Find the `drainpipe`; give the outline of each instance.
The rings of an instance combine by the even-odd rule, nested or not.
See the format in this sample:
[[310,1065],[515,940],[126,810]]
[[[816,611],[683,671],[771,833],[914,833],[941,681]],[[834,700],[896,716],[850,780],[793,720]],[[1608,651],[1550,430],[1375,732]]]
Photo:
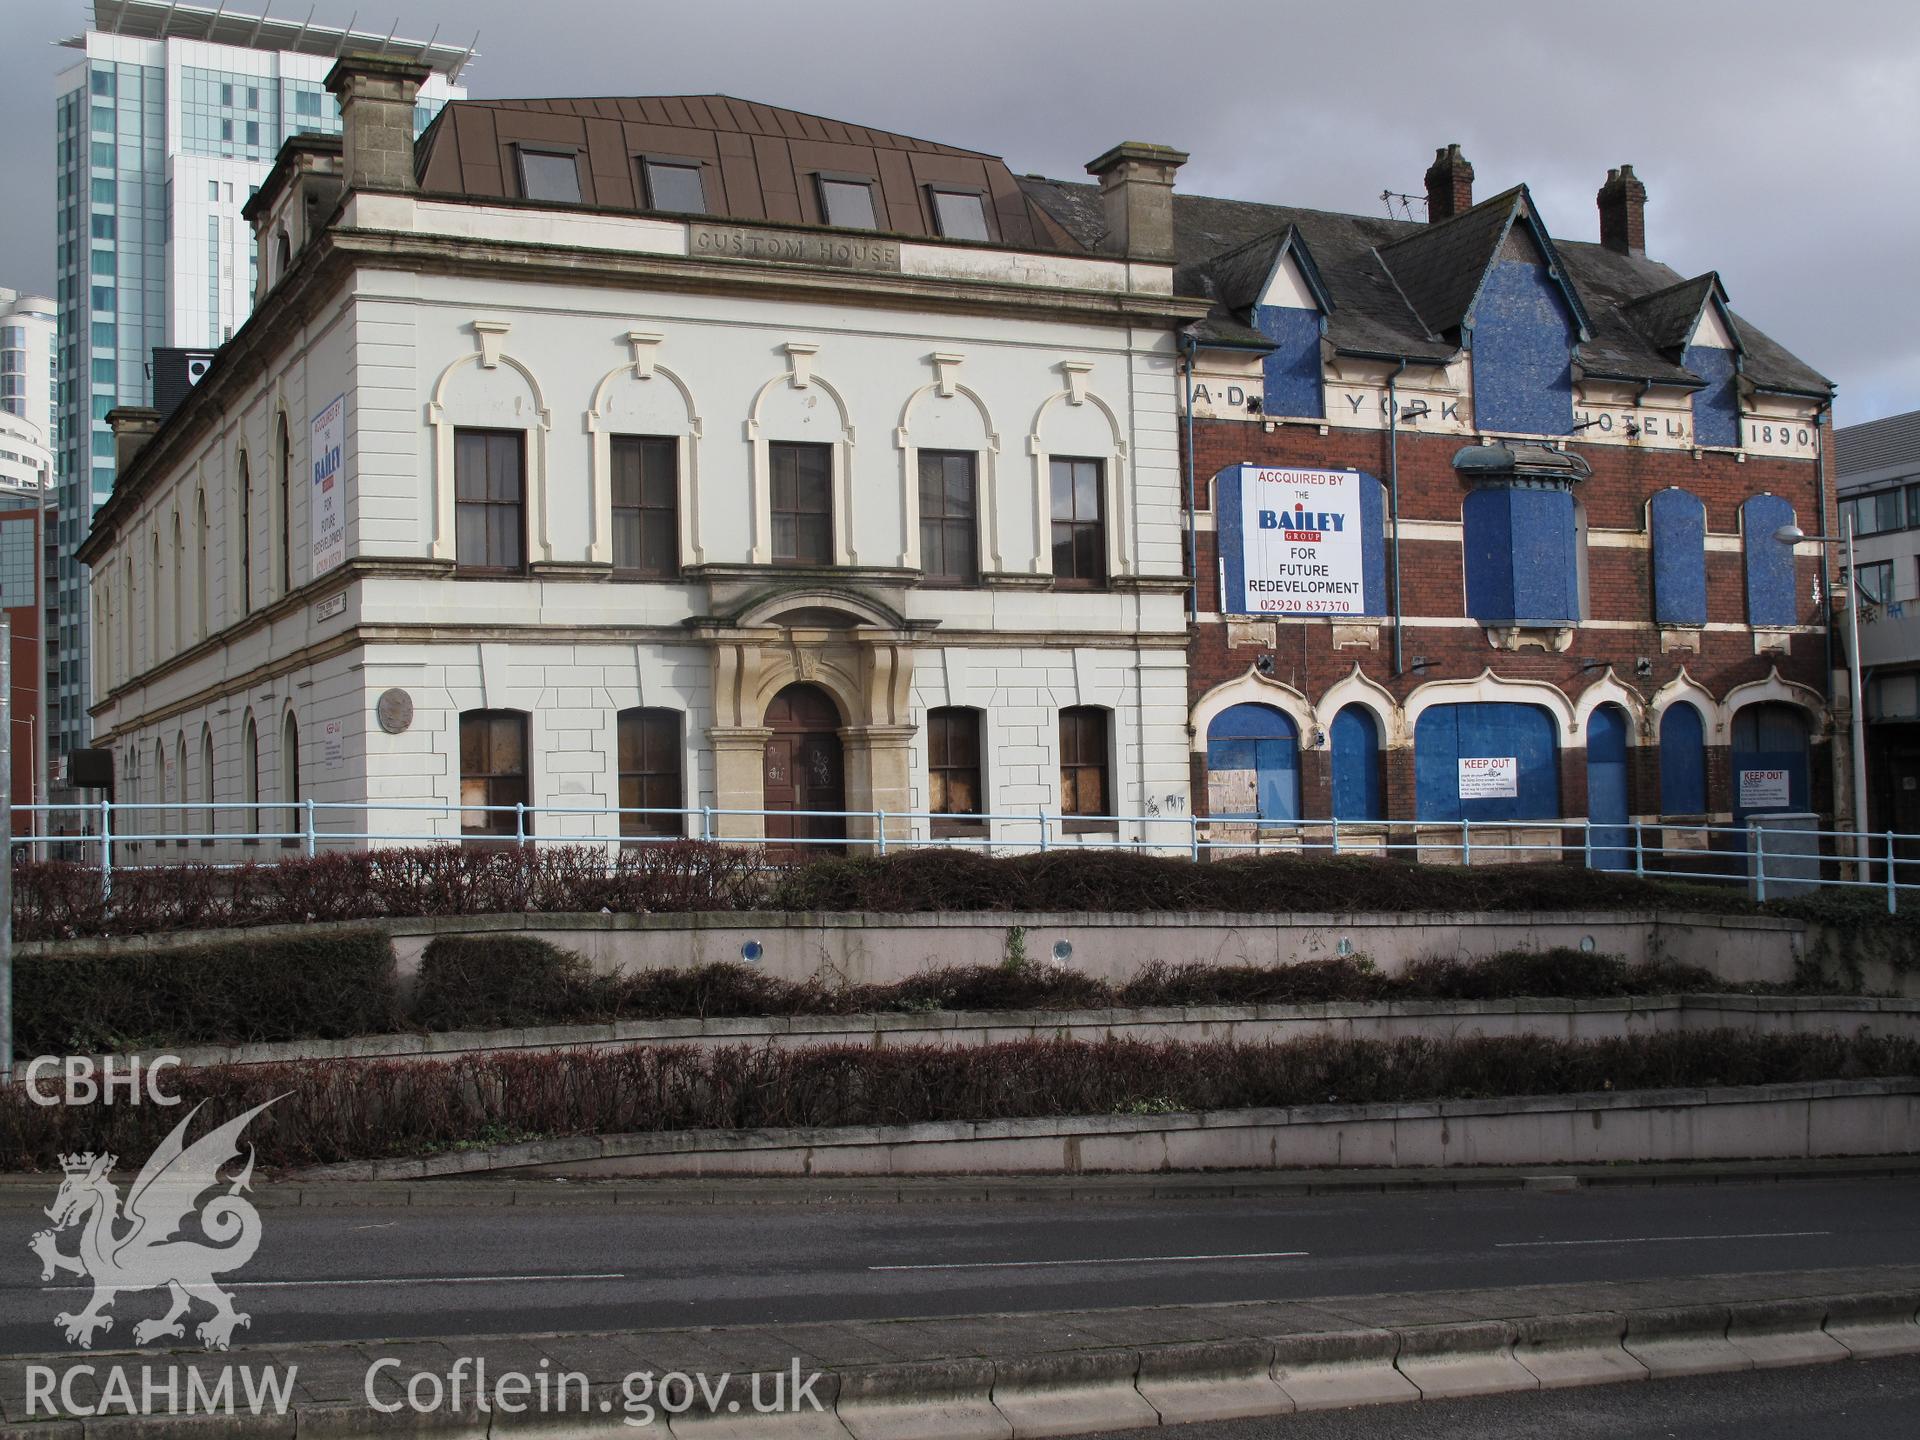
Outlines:
[[1397,368],[1388,378],[1389,418],[1389,492],[1392,538],[1391,552],[1392,574],[1393,673],[1397,678],[1404,673],[1403,661],[1401,583],[1400,514],[1397,456],[1397,381],[1409,364],[1405,356],[1399,358]]
[[1183,331],[1178,335],[1177,342],[1185,363],[1185,428],[1188,501],[1188,550],[1191,569],[1189,591],[1189,624],[1197,624],[1198,577],[1196,472],[1194,448],[1194,367],[1198,344],[1193,336]]
[[[1832,700],[1833,650],[1832,616],[1832,579],[1830,569],[1830,546],[1820,546],[1820,557],[1822,600],[1824,613],[1823,634],[1824,649],[1823,692],[1830,705]],[[1822,420],[1831,410],[1831,399],[1816,408],[1814,419],[1816,502],[1819,512],[1820,533],[1834,533],[1825,512],[1826,498],[1826,460]],[[1854,580],[1850,571],[1850,592]],[[1850,593],[1848,598],[1850,606],[1854,600]]]

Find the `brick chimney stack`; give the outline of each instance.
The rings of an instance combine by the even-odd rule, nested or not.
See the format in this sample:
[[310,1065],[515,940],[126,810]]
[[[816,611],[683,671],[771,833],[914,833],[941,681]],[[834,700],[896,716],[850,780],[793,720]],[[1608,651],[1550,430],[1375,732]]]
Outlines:
[[1646,250],[1644,212],[1647,193],[1645,185],[1635,176],[1632,165],[1625,164],[1610,170],[1606,181],[1597,193],[1601,243],[1607,248],[1623,254],[1644,255]]
[[413,112],[418,91],[432,73],[429,67],[411,62],[361,54],[350,54],[337,61],[324,81],[327,89],[338,97],[343,119],[343,178],[348,189],[379,191],[415,191]]
[[1175,173],[1189,158],[1187,154],[1171,147],[1140,142],[1122,142],[1088,164],[1085,169],[1099,180],[1107,229],[1101,250],[1133,260],[1168,264],[1174,260],[1173,186]]
[[1436,158],[1425,174],[1429,223],[1438,223],[1472,208],[1474,170],[1457,142],[1436,150]]

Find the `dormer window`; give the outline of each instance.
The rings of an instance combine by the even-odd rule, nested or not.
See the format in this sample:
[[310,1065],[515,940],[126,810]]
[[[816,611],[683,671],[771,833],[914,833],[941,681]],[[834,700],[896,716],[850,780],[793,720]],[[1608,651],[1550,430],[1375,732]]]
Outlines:
[[878,228],[872,193],[872,180],[863,177],[820,174],[816,176],[821,210],[825,223],[834,227],[872,230]]
[[987,221],[983,194],[977,191],[936,187],[929,188],[938,233],[945,238],[976,241],[986,241],[991,239]]
[[641,162],[646,207],[653,210],[687,214],[708,214],[699,162],[687,160],[643,158]]
[[573,151],[539,150],[521,146],[518,151],[522,197],[531,200],[578,204],[583,200],[576,157]]

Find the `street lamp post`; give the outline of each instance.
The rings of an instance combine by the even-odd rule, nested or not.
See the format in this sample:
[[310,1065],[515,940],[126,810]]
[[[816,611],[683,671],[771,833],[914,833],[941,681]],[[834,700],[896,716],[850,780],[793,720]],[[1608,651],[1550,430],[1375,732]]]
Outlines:
[[[1846,516],[1843,537],[1847,578],[1848,651],[1851,698],[1850,734],[1852,791],[1855,828],[1855,847],[1860,879],[1865,881],[1869,855],[1866,806],[1866,771],[1864,729],[1864,697],[1859,647],[1857,571],[1854,552],[1854,522],[1852,516]],[[1775,539],[1790,546],[1806,541],[1827,545],[1835,543],[1832,536],[1809,536],[1798,526],[1791,523],[1775,531]]]

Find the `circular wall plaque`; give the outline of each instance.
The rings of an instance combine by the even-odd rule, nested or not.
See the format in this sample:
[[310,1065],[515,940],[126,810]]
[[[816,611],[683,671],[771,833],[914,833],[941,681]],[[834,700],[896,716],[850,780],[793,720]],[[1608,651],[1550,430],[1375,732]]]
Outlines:
[[390,734],[404,733],[411,725],[414,715],[414,705],[409,692],[399,688],[390,688],[381,694],[377,702],[377,717],[382,730]]

